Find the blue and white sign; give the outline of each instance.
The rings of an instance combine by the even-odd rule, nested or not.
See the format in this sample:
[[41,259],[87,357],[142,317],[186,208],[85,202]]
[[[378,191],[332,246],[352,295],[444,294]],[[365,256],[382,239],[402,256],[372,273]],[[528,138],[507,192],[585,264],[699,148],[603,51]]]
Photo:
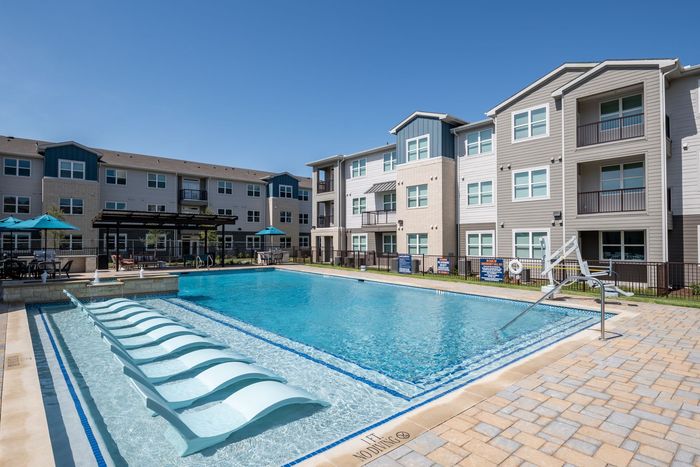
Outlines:
[[437,273],[440,274],[449,274],[450,272],[450,262],[449,258],[438,258],[437,261]]
[[398,269],[399,273],[406,274],[412,274],[412,255],[398,255]]
[[480,281],[500,282],[504,282],[504,262],[502,258],[480,258]]

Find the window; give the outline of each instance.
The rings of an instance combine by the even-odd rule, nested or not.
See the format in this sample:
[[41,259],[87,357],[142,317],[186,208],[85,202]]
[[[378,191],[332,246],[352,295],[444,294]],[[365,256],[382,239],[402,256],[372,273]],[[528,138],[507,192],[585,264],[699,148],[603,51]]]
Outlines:
[[233,236],[231,235],[225,235],[222,240],[222,235],[217,235],[217,239],[220,245],[223,243],[223,246],[225,250],[229,250],[233,248]]
[[367,251],[367,234],[352,234],[352,247],[353,251],[363,251],[363,252]]
[[30,210],[30,198],[22,196],[14,196],[11,195],[3,197],[3,212],[8,213],[29,214]]
[[217,215],[232,216],[233,214],[233,210],[230,208],[218,208],[217,213],[219,214]]
[[232,194],[233,192],[233,183],[230,181],[219,180],[218,183],[218,193],[221,194]]
[[600,103],[600,117],[601,123],[600,127],[601,131],[611,130],[619,128],[621,121],[623,127],[641,124],[643,123],[643,101],[642,94],[631,95]]
[[601,167],[601,190],[615,190],[629,188],[643,188],[645,184],[644,162],[634,162],[636,163],[619,164]]
[[83,215],[83,200],[75,198],[60,198],[59,203],[59,207],[61,211],[65,214],[70,215]]
[[468,183],[467,188],[467,206],[489,205],[493,203],[493,194],[492,181],[483,181],[481,182]]
[[80,161],[63,160],[59,160],[59,178],[80,179],[85,179],[85,163]]
[[63,236],[60,243],[60,249],[77,250],[82,250],[83,246],[83,241],[82,234],[68,234]]
[[428,254],[428,233],[423,233],[421,234],[407,234],[408,244],[408,254]]
[[393,233],[388,234],[382,234],[382,252],[388,254],[392,253],[396,253],[397,249],[397,236]]
[[108,201],[106,202],[105,203],[105,209],[110,210],[126,210],[127,208],[127,203],[125,202],[113,201]]
[[526,110],[512,114],[513,134],[513,140],[518,141],[533,138],[548,136],[548,106],[544,105],[536,108]]
[[408,208],[426,207],[428,204],[428,185],[426,184],[421,185],[411,186],[407,187],[407,204]]
[[105,182],[108,184],[123,185],[127,185],[127,174],[126,170],[108,168],[105,171]]
[[383,172],[389,172],[394,171],[398,160],[396,151],[391,152],[383,154]]
[[309,224],[309,214],[307,213],[300,213],[299,216],[299,224]]
[[388,211],[396,211],[396,194],[394,193],[386,193],[384,194],[383,195],[383,210]]
[[293,187],[288,185],[279,185],[279,197],[284,198],[292,198],[293,196]]
[[310,237],[306,236],[300,236],[299,239],[299,248],[309,248],[310,244]]
[[605,260],[614,260],[645,261],[645,231],[603,231],[601,234],[601,258]]
[[247,213],[247,221],[250,222],[259,223],[260,221],[260,211],[254,210],[249,210]]
[[281,237],[280,240],[280,248],[286,248],[284,249],[292,248],[292,238],[290,237]]
[[310,191],[306,190],[299,189],[298,198],[301,201],[309,201],[309,192]]
[[366,159],[361,159],[352,161],[351,168],[351,178],[361,177],[366,175]]
[[166,177],[164,174],[148,173],[147,178],[148,182],[147,186],[150,188],[158,188],[162,189],[166,188]]
[[292,221],[292,213],[289,211],[280,211],[280,222],[283,223],[291,223]]
[[487,154],[492,152],[492,134],[493,130],[489,128],[484,130],[472,132],[467,134],[466,143],[466,155],[472,155]]
[[466,232],[467,256],[483,256],[490,257],[494,256],[494,231],[478,232]]
[[159,234],[155,235],[151,235],[147,236],[146,249],[149,250],[154,250],[161,251],[166,250],[167,246],[167,234]]
[[513,200],[544,199],[549,198],[548,181],[548,168],[542,168],[538,169],[531,169],[523,171],[513,171]]
[[262,240],[260,236],[252,235],[247,235],[246,238],[246,249],[251,250],[257,250],[261,249],[261,244],[262,246],[261,240]]
[[406,140],[406,160],[409,162],[419,160],[426,159],[430,157],[429,143],[429,135],[425,135],[418,137]]
[[2,245],[1,243],[2,250],[9,251],[7,250],[23,251],[30,250],[30,234],[26,233],[3,233],[2,236]]
[[260,197],[261,194],[260,185],[248,184],[247,187],[247,195],[251,197]]
[[544,254],[544,250],[541,244],[541,238],[548,238],[548,232],[544,231],[514,231],[514,256],[518,258],[528,258],[541,259]]
[[[105,233],[103,240],[106,244],[106,248],[112,251],[117,249],[116,240],[116,234],[112,233],[107,237]],[[119,251],[126,250],[127,242],[127,233],[123,233],[119,235]]]
[[147,211],[150,212],[165,212],[166,210],[166,205],[162,204],[148,204],[147,207]]
[[31,161],[27,160],[6,158],[4,161],[4,175],[15,176],[22,176],[29,177],[31,174]]
[[352,213],[353,215],[357,215],[361,214],[366,211],[366,200],[365,196],[360,198],[354,198],[352,201]]

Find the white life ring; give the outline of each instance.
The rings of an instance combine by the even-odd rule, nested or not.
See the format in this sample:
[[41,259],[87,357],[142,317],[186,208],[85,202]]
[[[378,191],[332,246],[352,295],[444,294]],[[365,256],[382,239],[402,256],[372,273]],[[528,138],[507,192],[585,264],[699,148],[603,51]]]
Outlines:
[[523,266],[521,262],[517,259],[512,259],[508,264],[509,272],[513,275],[518,275],[522,272],[523,268]]

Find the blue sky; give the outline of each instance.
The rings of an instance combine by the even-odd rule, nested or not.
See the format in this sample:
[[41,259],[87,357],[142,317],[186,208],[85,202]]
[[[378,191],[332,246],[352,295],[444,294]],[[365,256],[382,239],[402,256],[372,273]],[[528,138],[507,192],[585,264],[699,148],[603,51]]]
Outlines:
[[424,1],[248,1],[139,1],[93,2],[5,2],[0,23],[0,88],[4,91],[0,111],[0,134],[57,141],[71,139],[93,146],[268,170],[308,174],[306,162],[337,153],[349,153],[393,141],[387,130],[415,110],[447,112],[467,120],[480,120],[486,110],[564,61],[588,61],[608,58],[679,57],[685,65],[700,63],[700,2],[562,2],[537,2],[533,8],[519,10],[525,3]]

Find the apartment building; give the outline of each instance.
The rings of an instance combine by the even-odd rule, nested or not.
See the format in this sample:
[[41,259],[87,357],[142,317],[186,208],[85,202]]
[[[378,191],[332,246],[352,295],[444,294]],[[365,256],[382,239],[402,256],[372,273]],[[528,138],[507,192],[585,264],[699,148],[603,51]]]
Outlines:
[[389,130],[396,138],[395,144],[353,154],[332,156],[312,163],[313,205],[312,246],[320,251],[316,259],[329,261],[330,249],[441,255],[491,256],[541,258],[540,238],[547,237],[553,250],[573,236],[577,236],[586,259],[658,262],[674,261],[697,262],[700,238],[700,173],[700,96],[700,66],[683,67],[678,59],[642,59],[563,64],[490,109],[483,120],[469,123],[444,113],[416,112]]
[[[60,210],[65,220],[78,227],[78,231],[68,232],[61,240],[61,247],[76,250],[108,246],[114,250],[118,244],[121,249],[146,248],[156,251],[176,246],[182,254],[197,254],[203,246],[201,232],[184,230],[151,232],[132,230],[120,232],[119,236],[92,228],[92,219],[103,210],[203,213],[237,216],[235,224],[226,227],[224,242],[228,250],[254,250],[262,248],[264,239],[254,234],[268,225],[275,226],[287,234],[271,239],[274,246],[291,249],[308,249],[310,244],[311,179],[284,173],[275,173],[87,147],[73,141],[56,143],[0,136],[0,157],[2,164],[0,175],[0,196],[3,201],[2,215],[29,218],[51,210]],[[4,233],[0,246],[4,249],[30,249],[39,246],[40,233],[23,233],[12,235]]]

